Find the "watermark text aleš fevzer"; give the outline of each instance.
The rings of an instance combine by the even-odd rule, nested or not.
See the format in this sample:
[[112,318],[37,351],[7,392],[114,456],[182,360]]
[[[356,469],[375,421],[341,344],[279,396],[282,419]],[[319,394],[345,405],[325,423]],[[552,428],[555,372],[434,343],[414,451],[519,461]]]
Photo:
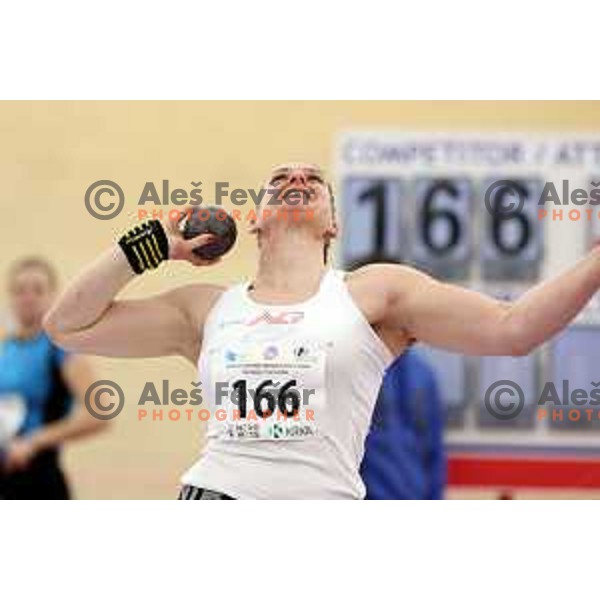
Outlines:
[[510,421],[518,418],[527,404],[535,411],[535,419],[540,420],[548,420],[554,422],[585,422],[589,423],[596,422],[600,423],[600,382],[591,381],[588,389],[573,387],[568,380],[545,382],[539,392],[528,403],[523,389],[517,382],[510,380],[499,380],[488,386],[484,396],[484,407],[488,414],[496,420],[501,421]]
[[[484,194],[484,204],[487,211],[494,216],[502,216],[506,218],[520,214],[524,211],[526,202],[533,202],[537,204],[537,220],[568,221],[591,221],[595,219],[600,219],[600,211],[595,207],[600,207],[600,181],[591,180],[589,188],[576,187],[567,179],[557,182],[549,181],[533,185],[527,181],[516,178],[497,180],[488,185]],[[537,189],[533,193],[532,188]]]
[[[275,187],[254,189],[250,188],[233,187],[231,182],[217,181],[208,195],[202,188],[202,181],[191,181],[188,188],[173,186],[169,180],[163,180],[158,184],[151,181],[145,183],[142,189],[134,194],[135,202],[139,208],[139,217],[152,216],[158,218],[158,210],[165,216],[169,211],[169,207],[173,209],[185,205],[195,207],[204,204],[223,206],[224,200],[237,207],[249,206],[255,209],[266,206],[272,210],[277,207],[295,207],[308,204],[313,193],[311,189],[302,189],[291,187],[279,188]],[[122,187],[114,181],[102,179],[92,183],[85,192],[84,201],[88,211],[95,219],[108,220],[116,217],[122,211],[125,204],[125,194]]]

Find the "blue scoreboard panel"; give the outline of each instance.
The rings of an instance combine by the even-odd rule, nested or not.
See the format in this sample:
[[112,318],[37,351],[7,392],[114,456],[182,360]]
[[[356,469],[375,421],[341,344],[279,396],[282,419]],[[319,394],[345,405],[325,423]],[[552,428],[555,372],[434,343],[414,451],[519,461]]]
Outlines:
[[572,326],[556,337],[551,346],[550,370],[548,384],[541,390],[539,406],[552,429],[559,430],[598,430],[600,426],[600,361],[599,357],[600,339],[600,327],[593,325]]

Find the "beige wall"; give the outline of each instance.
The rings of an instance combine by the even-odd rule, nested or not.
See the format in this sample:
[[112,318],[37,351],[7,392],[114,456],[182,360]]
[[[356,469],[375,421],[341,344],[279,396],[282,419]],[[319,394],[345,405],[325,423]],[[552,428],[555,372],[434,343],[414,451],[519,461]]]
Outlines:
[[[385,128],[419,130],[444,130],[593,131],[600,125],[600,103],[538,102],[145,102],[1,102],[0,107],[0,167],[2,223],[0,277],[4,277],[9,260],[25,253],[43,253],[54,261],[66,281],[130,224],[144,182],[168,179],[176,186],[189,189],[189,182],[202,179],[205,193],[218,181],[231,181],[231,187],[255,187],[272,164],[296,158],[331,166],[334,135],[347,128]],[[188,386],[195,372],[176,359],[134,361],[95,359],[98,377],[112,379],[120,383],[130,401],[108,434],[99,439],[74,445],[66,455],[79,498],[172,498],[179,473],[193,460],[202,442],[198,423],[138,423],[136,402],[145,380],[172,379],[172,385]],[[158,273],[142,277],[127,290],[127,294],[141,295],[186,282],[208,280],[227,283],[250,274],[256,256],[253,240],[243,233],[237,248],[217,271],[196,271],[189,267],[168,265]],[[113,221],[101,221],[91,218],[84,206],[83,197],[88,185],[101,178],[117,181],[125,191],[126,209]],[[2,289],[0,307],[7,302]]]

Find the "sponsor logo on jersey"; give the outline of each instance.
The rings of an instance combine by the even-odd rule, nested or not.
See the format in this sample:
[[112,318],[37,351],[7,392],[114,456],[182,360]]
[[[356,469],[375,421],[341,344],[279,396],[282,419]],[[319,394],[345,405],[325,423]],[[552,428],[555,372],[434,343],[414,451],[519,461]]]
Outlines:
[[293,352],[295,357],[298,359],[306,359],[309,353],[309,348],[305,345],[300,345],[295,348]]
[[225,353],[225,358],[226,362],[235,362],[239,359],[239,355],[235,352],[231,350],[227,350]]
[[275,358],[279,355],[279,351],[277,347],[272,345],[266,348],[263,354],[263,358],[266,360],[271,360]]
[[254,326],[263,323],[274,325],[285,325],[296,324],[304,319],[304,312],[300,311],[291,311],[275,312],[265,311],[251,319],[245,324],[248,326]]

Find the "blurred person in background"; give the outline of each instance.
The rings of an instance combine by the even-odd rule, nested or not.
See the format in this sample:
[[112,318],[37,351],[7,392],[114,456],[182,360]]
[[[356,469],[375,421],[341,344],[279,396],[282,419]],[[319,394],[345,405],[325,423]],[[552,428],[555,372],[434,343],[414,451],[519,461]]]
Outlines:
[[446,482],[447,460],[443,445],[444,409],[433,369],[417,350],[411,348],[398,358],[386,369],[374,411],[370,429],[365,445],[365,453],[361,466],[361,475],[366,487],[366,499],[400,499],[407,500],[430,499],[442,499]]
[[6,334],[0,342],[0,472],[0,499],[70,499],[69,485],[60,465],[59,450],[63,442],[96,433],[105,427],[106,421],[96,420],[85,408],[73,409],[73,399],[83,399],[86,391],[94,379],[88,360],[79,355],[68,353],[54,345],[42,329],[42,320],[53,299],[57,286],[57,276],[51,264],[41,257],[27,257],[14,262],[8,272],[8,293],[14,330]]

